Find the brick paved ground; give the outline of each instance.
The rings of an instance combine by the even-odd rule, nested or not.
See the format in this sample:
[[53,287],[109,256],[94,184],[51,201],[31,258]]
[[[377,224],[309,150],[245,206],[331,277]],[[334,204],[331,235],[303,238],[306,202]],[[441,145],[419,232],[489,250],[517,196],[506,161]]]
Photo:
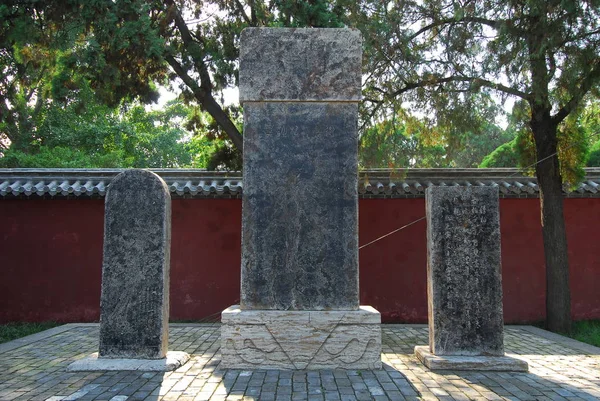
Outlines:
[[219,325],[172,325],[170,332],[170,349],[192,353],[192,360],[177,371],[169,373],[118,372],[96,373],[66,373],[65,368],[68,364],[97,350],[98,325],[66,325],[23,340],[0,345],[0,400],[150,400],[181,401],[204,400],[476,400],[600,400],[600,349],[586,345],[530,327],[509,327],[506,331],[506,347],[509,355],[519,355],[530,363],[530,373],[493,373],[452,371],[441,373],[432,373],[417,362],[413,354],[413,346],[427,344],[427,328],[423,326],[383,325],[383,355],[384,369],[377,371],[329,371],[225,370],[219,368]]

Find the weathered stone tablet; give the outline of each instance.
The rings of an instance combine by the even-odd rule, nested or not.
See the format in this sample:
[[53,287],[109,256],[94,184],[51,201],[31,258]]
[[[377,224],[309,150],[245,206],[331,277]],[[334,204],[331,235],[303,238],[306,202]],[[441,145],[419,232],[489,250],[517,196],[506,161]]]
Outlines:
[[243,223],[241,306],[246,309],[311,310],[337,309],[357,310],[359,306],[358,289],[357,177],[357,103],[245,103]]
[[249,28],[242,32],[240,63],[240,98],[244,105],[244,185],[242,223],[242,275],[241,308],[246,309],[312,310],[338,309],[359,310],[358,296],[357,115],[360,96],[362,40],[359,31],[348,29],[303,29]]
[[102,280],[99,357],[106,358],[158,359],[165,358],[168,344],[169,282],[171,222],[171,198],[165,182],[153,172],[142,170],[126,170],[115,178],[109,186],[105,202],[105,223]]
[[240,51],[240,98],[244,107],[244,185],[242,217],[241,303],[223,311],[221,333],[222,366],[231,368],[292,369],[372,369],[381,367],[381,316],[375,309],[359,305],[358,268],[358,200],[357,117],[361,91],[362,40],[359,31],[350,29],[308,29],[248,28],[242,32]]
[[362,38],[360,32],[352,29],[302,28],[295,29],[275,28],[246,28],[241,35],[239,80],[240,102],[273,101],[353,101],[357,103],[361,100],[362,56]]
[[451,355],[470,356],[477,355],[504,356],[499,212],[497,187],[431,187],[426,190],[427,236],[428,262],[427,266],[430,345],[430,351],[436,355]]
[[498,189],[493,187],[455,187],[429,187],[426,192],[427,236],[427,274],[429,346],[415,346],[415,353],[418,359],[431,370],[524,371],[528,371],[528,362],[504,355],[500,236]]

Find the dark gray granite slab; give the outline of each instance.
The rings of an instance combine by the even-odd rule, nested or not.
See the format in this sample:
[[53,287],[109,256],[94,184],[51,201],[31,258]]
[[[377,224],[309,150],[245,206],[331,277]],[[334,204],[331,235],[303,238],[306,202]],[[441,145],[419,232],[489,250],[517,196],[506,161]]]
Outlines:
[[244,189],[243,204],[241,305],[243,309],[320,310],[338,309],[355,310],[359,307],[358,286],[357,183],[357,103],[274,103],[247,103],[244,107]]
[[239,84],[240,102],[257,101],[289,100],[300,101],[357,101],[361,99],[362,38],[360,32],[353,29],[302,28],[246,28],[241,34]]
[[165,357],[168,343],[169,282],[171,223],[171,198],[166,184],[157,174],[144,170],[126,170],[112,181],[106,196],[105,207],[105,225],[103,258],[99,354],[101,358],[161,359]]
[[436,355],[489,355],[500,356],[504,354],[500,240],[498,189],[489,187],[429,187],[426,192],[428,263],[427,267],[430,345],[431,352]]

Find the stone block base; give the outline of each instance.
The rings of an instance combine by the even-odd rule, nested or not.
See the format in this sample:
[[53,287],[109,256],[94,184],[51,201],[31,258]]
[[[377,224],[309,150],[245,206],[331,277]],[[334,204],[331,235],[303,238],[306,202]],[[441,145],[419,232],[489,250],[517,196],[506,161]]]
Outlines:
[[221,341],[222,367],[240,369],[296,369],[300,370],[323,369],[381,369],[381,321],[380,312],[369,306],[362,306],[357,311],[289,311],[267,310],[241,310],[237,304],[222,312]]
[[415,355],[425,366],[431,370],[466,370],[489,371],[503,371],[528,372],[528,363],[520,359],[504,356],[441,356],[432,354],[429,349],[429,346],[415,346]]
[[187,353],[178,351],[168,351],[166,357],[167,358],[150,360],[151,359],[133,359],[111,358],[99,358],[97,352],[87,357],[79,360],[72,363],[67,367],[67,371],[155,371],[159,372],[164,371],[171,371],[175,370],[186,363],[190,357]]

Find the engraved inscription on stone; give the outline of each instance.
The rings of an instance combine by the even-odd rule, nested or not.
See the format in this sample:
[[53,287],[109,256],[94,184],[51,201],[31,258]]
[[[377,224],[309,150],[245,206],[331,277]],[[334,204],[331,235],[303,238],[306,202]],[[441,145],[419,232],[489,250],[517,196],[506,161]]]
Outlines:
[[352,134],[356,132],[357,118],[357,103],[247,103],[244,107],[245,126],[244,143],[244,180],[242,246],[242,309],[313,310],[342,309],[356,310],[358,305],[357,164],[357,136]]
[[221,333],[222,366],[229,368],[262,369],[376,369],[381,367],[381,345],[380,314],[372,308],[359,306],[358,265],[358,196],[357,119],[361,90],[361,64],[362,52],[360,31],[350,29],[300,29],[250,28],[242,31],[240,47],[240,100],[244,106],[244,185],[242,216],[242,255],[240,304],[223,311]]
[[428,253],[428,283],[430,344],[431,352],[437,355],[503,355],[503,327],[498,192],[497,188],[487,187],[431,187],[426,190]]
[[99,356],[105,358],[161,359],[166,356],[168,341],[169,273],[171,201],[168,189],[163,180],[154,173],[143,170],[126,170],[112,181],[107,193],[105,203],[105,225],[102,282]]

